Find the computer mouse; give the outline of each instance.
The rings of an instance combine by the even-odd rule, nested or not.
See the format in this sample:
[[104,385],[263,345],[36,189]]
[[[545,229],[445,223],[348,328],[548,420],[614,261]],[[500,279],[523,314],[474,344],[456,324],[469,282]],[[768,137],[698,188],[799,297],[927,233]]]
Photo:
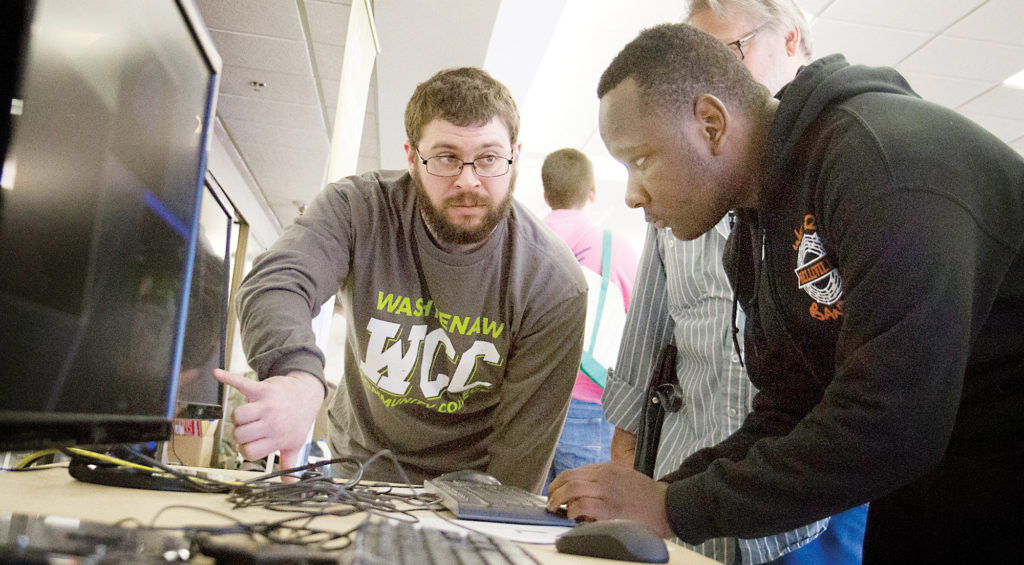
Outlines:
[[610,519],[601,521],[581,523],[557,538],[555,544],[558,551],[563,553],[618,560],[648,563],[667,563],[669,559],[667,547],[664,541],[644,525],[636,521],[620,519]]
[[437,477],[438,480],[461,481],[485,484],[501,484],[499,480],[485,472],[471,469],[464,469],[445,473]]

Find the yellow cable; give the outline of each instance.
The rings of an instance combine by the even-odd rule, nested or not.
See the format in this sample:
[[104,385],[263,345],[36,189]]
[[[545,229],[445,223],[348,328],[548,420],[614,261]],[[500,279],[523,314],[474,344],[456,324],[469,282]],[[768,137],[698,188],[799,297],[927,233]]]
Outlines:
[[[178,476],[161,469],[142,465],[108,455],[88,451],[76,448],[70,448],[69,450],[77,454],[95,458],[103,461],[150,472],[173,476]],[[215,484],[226,484],[236,486],[243,484],[241,481],[217,481],[193,475],[187,473],[183,473],[184,477],[196,483]]]
[[122,466],[155,473],[165,473],[162,470],[147,466],[142,465],[115,457],[78,448],[68,448],[68,451],[79,455]]
[[[139,464],[112,456],[83,449],[71,447],[66,449],[74,454],[121,466],[159,474],[172,475],[164,470]],[[53,454],[59,453],[59,450],[50,448],[30,454],[17,463],[13,468],[17,469],[25,468],[37,459]],[[242,481],[214,481],[209,479],[188,474],[184,474],[188,479],[197,483],[214,484],[220,483],[234,486],[243,485]]]
[[30,454],[15,464],[13,468],[18,469],[26,468],[31,462],[51,454],[57,453],[57,449],[46,449]]

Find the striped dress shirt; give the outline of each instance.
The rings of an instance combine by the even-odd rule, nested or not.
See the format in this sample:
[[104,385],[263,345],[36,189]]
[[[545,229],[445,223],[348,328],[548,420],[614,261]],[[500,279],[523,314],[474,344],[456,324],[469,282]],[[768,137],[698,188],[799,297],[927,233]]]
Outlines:
[[[676,369],[684,403],[679,411],[666,414],[662,429],[654,476],[661,477],[676,469],[685,458],[699,449],[719,443],[738,429],[749,411],[756,391],[748,379],[732,340],[732,291],[721,263],[729,230],[728,218],[724,218],[714,229],[692,241],[680,241],[667,229],[658,230],[649,226],[639,265],[616,367],[609,373],[603,401],[606,418],[618,428],[637,434],[648,382],[659,352],[673,340],[678,350]],[[735,563],[738,546],[744,564],[755,564],[772,560],[813,540],[825,530],[828,518],[793,531],[757,539],[714,538],[697,546],[685,545],[707,556],[727,564]],[[740,310],[737,322],[742,330],[743,315]]]

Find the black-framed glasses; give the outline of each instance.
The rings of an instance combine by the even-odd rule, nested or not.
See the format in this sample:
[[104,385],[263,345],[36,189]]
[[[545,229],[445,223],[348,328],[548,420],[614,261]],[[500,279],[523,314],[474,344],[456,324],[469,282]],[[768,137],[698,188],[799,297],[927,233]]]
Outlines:
[[744,44],[754,37],[768,26],[770,22],[765,22],[746,35],[732,42],[726,43],[727,46],[734,49],[738,54],[739,58],[741,61],[745,59],[745,54],[743,50]]
[[441,177],[454,177],[460,175],[465,165],[473,166],[475,173],[480,177],[496,177],[504,175],[509,171],[514,159],[492,154],[484,155],[471,161],[464,161],[453,156],[443,155],[424,158],[419,153],[417,148],[416,153],[429,174]]

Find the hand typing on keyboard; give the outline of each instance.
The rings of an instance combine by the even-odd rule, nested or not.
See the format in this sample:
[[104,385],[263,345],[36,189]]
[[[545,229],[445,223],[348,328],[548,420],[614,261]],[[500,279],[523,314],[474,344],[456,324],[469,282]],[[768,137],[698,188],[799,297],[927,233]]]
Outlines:
[[425,486],[429,491],[435,492],[442,497],[442,504],[460,519],[481,520],[524,524],[570,526],[575,525],[575,521],[567,517],[564,511],[560,513],[547,511],[545,498],[514,486],[461,480],[448,480],[443,476],[436,479],[426,481]]

